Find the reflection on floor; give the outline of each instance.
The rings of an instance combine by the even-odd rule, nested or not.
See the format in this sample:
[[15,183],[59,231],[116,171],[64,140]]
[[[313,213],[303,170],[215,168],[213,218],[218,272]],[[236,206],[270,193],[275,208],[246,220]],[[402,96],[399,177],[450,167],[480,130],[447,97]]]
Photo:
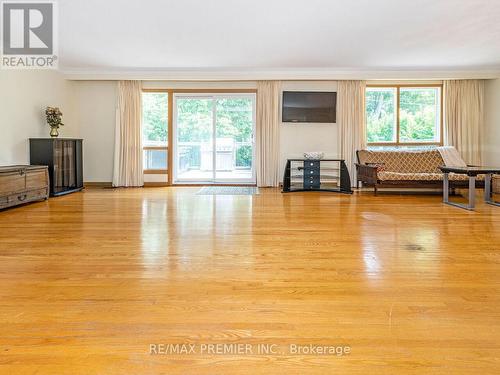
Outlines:
[[[252,171],[247,169],[236,169],[231,171],[216,171],[215,176],[216,179],[227,181],[235,180],[236,181],[252,181],[253,178]],[[193,169],[194,170],[188,170],[183,172],[179,172],[178,176],[178,180],[187,181],[208,181],[214,178],[213,171],[205,171]]]

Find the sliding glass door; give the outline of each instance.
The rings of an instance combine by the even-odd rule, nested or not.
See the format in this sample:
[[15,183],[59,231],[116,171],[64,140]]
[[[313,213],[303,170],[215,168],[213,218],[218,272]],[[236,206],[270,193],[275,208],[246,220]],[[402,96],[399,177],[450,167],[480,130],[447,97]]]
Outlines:
[[246,184],[255,182],[254,162],[255,98],[255,94],[175,94],[174,99],[174,159],[175,164],[174,173],[174,183],[217,183]]
[[174,154],[175,165],[174,174],[174,181],[183,180],[186,182],[209,181],[213,179],[213,165],[212,161],[213,155],[213,101],[211,98],[199,97],[182,97],[174,96],[174,109],[175,113],[174,126],[174,141],[175,139]]

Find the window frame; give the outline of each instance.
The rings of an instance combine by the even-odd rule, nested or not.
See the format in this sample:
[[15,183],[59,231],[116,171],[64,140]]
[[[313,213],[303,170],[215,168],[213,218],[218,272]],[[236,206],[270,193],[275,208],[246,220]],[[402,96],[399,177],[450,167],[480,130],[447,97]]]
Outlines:
[[[167,182],[164,186],[173,186],[173,162],[174,122],[174,109],[173,105],[174,99],[174,95],[178,93],[236,93],[234,94],[243,93],[253,93],[257,94],[257,89],[248,89],[244,88],[238,89],[196,89],[188,88],[190,89],[175,88],[142,88],[141,93],[168,93],[168,111],[167,116],[168,122],[167,127],[168,131],[167,138],[167,146],[157,146],[162,148],[166,147],[167,151],[167,162],[168,168],[164,170],[154,169],[144,169],[142,174],[167,174]],[[143,152],[145,148],[152,146],[143,146]],[[142,123],[141,125],[141,134],[142,132]],[[141,122],[142,120],[142,114],[141,116]]]
[[[171,173],[169,173],[170,168],[171,152],[172,146],[171,148],[172,141],[171,137],[172,129],[172,104],[173,90],[169,89],[147,89],[143,88],[141,91],[141,94],[148,93],[162,93],[167,94],[167,146],[150,146],[143,145],[142,149],[143,151],[152,150],[167,150],[167,163],[168,167],[165,169],[143,169],[143,174],[167,174],[168,178],[168,184],[171,185]],[[141,98],[141,107],[142,105],[142,96]]]
[[[368,136],[366,135],[367,146],[443,146],[443,83],[436,83],[434,84],[366,84],[365,97],[366,99],[366,89],[373,88],[389,88],[396,89],[396,109],[395,107],[396,115],[396,141],[380,142],[368,142]],[[435,142],[405,142],[400,141],[400,92],[401,88],[440,88],[439,99],[439,141]],[[368,129],[366,110],[365,111],[365,118],[366,134]]]

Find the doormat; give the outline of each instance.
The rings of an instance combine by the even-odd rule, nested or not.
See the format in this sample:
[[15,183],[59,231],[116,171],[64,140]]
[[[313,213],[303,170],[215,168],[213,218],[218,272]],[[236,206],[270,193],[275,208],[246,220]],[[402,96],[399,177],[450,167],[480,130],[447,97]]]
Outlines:
[[259,191],[257,187],[248,187],[240,186],[242,187],[234,186],[207,186],[209,187],[204,187],[200,189],[197,193],[197,195],[258,195]]

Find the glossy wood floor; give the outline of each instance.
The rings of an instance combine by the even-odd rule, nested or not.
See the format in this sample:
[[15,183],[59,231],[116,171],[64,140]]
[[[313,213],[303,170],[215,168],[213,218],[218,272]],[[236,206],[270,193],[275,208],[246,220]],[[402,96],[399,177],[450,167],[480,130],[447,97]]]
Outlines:
[[[0,212],[0,374],[101,375],[128,374],[500,374],[500,208],[479,204],[475,213],[443,205],[439,196],[383,195],[375,197],[370,193],[343,195],[311,193],[282,194],[277,190],[264,188],[259,196],[196,196],[197,188],[151,188],[147,189],[94,189]],[[231,344],[266,345],[277,354],[200,354],[202,344]],[[289,351],[291,344],[318,344],[351,348],[348,355],[295,355]],[[189,343],[196,345],[196,354],[150,354],[150,344]]]

